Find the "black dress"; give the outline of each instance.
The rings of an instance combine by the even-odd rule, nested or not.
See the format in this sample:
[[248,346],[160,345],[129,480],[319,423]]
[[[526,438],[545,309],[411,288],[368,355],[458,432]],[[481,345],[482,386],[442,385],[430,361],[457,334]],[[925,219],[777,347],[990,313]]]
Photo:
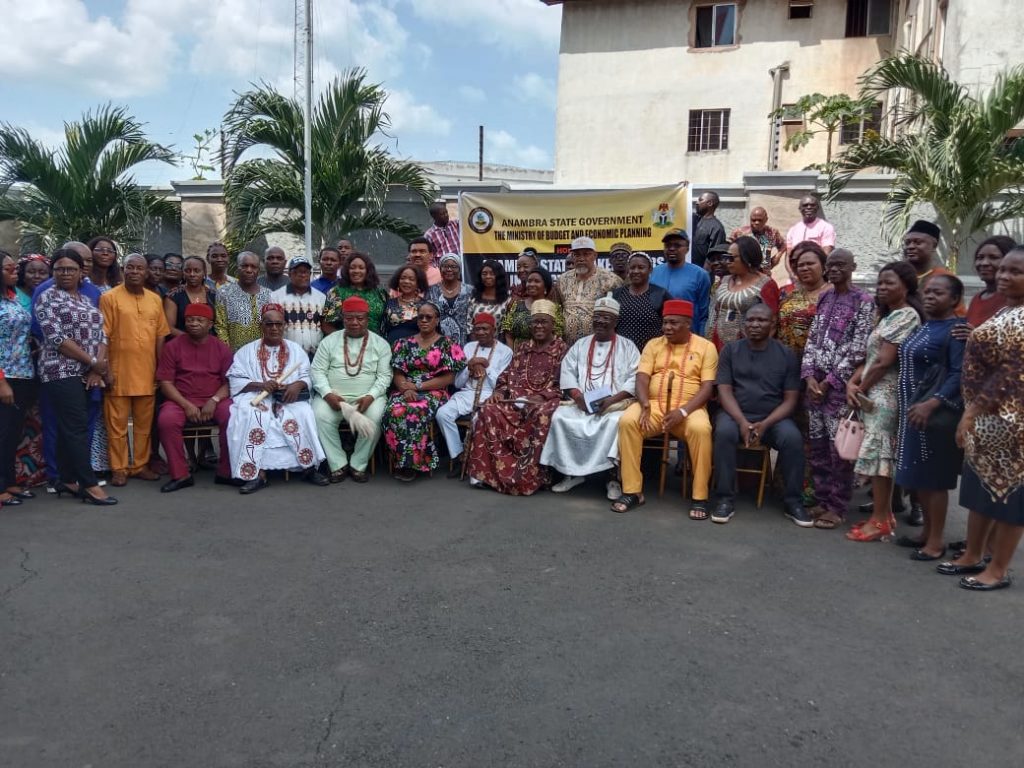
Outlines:
[[632,293],[628,284],[613,291],[612,296],[620,305],[620,314],[616,333],[631,340],[641,352],[646,344],[652,339],[662,335],[662,306],[669,297],[667,291],[659,286],[650,283],[646,291],[638,295]]

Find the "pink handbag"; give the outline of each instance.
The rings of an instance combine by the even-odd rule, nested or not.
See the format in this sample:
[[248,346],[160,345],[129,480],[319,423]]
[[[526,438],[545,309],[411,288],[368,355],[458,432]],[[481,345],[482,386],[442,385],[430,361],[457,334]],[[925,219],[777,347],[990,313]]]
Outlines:
[[838,454],[843,460],[854,461],[858,459],[865,432],[863,423],[857,417],[856,411],[851,410],[847,418],[840,422],[835,435],[834,442]]

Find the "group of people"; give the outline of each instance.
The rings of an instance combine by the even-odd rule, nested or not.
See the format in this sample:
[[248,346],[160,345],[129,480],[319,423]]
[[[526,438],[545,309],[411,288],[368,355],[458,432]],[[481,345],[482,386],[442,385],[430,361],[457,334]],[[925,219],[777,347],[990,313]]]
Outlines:
[[[463,281],[461,257],[448,249],[458,242],[441,204],[430,209],[436,225],[409,244],[407,261],[383,287],[372,259],[346,240],[319,253],[320,278],[306,257],[287,258],[280,248],[236,255],[236,276],[228,276],[229,252],[215,242],[204,257],[126,255],[122,261],[109,237],[65,245],[51,256],[3,257],[4,290],[0,306],[0,417],[3,423],[0,505],[17,505],[34,497],[30,487],[41,481],[92,504],[115,504],[99,475],[107,471],[112,486],[169,475],[162,492],[192,487],[196,468],[216,464],[215,482],[252,494],[267,486],[273,470],[297,472],[310,484],[366,483],[380,441],[395,479],[410,483],[433,472],[447,451],[450,475],[506,494],[563,493],[599,474],[615,513],[644,505],[642,458],[646,440],[679,441],[679,462],[692,476],[688,517],[723,524],[734,518],[739,449],[776,450],[785,514],[799,526],[831,530],[845,525],[857,476],[872,484],[868,518],[846,531],[852,541],[872,541],[894,537],[893,503],[907,493],[924,522],[921,537],[898,537],[917,560],[941,560],[939,572],[960,575],[965,589],[987,590],[1009,585],[1008,565],[1024,527],[1024,445],[1018,360],[1024,351],[1024,251],[1004,236],[987,239],[975,253],[975,268],[987,287],[964,312],[962,282],[937,265],[938,226],[916,221],[904,238],[904,258],[880,269],[874,296],[853,284],[854,258],[820,222],[816,199],[801,200],[803,239],[792,243],[768,227],[763,209],[752,210],[751,225],[718,244],[713,223],[698,224],[702,262],[684,229],[665,232],[663,265],[625,243],[613,245],[608,270],[598,266],[595,241],[583,236],[571,243],[571,268],[555,280],[529,250],[519,255],[514,286],[499,261],[485,260],[470,285]],[[960,501],[972,511],[966,541],[950,560],[943,536],[948,495],[962,473]],[[219,451],[185,436],[186,427],[218,426]],[[718,196],[705,194],[702,218],[713,219]],[[781,288],[770,272],[782,263],[790,278]]]

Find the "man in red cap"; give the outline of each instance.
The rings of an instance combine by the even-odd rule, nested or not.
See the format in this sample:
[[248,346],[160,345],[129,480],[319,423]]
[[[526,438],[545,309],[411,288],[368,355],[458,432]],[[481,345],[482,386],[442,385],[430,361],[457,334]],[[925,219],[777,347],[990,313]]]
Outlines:
[[[386,341],[369,329],[369,306],[367,300],[352,295],[341,304],[343,329],[327,336],[320,342],[311,365],[311,379],[315,395],[312,405],[320,441],[327,458],[332,483],[342,482],[347,475],[357,482],[366,482],[369,460],[380,436],[380,425],[386,401],[386,391],[392,380],[391,362],[392,352]],[[347,421],[355,438],[355,446],[350,456],[345,452],[338,427],[343,420]],[[367,418],[362,420],[352,414],[351,407]]]
[[168,463],[171,479],[160,490],[166,493],[193,486],[194,482],[185,455],[182,433],[186,423],[197,424],[217,423],[219,430],[220,454],[216,481],[231,483],[227,443],[227,428],[231,404],[226,374],[232,363],[232,353],[228,346],[210,333],[214,319],[214,309],[205,303],[192,303],[185,308],[185,334],[175,337],[164,345],[156,375],[165,398],[158,417],[158,436]]
[[691,520],[708,519],[708,503],[712,456],[712,432],[706,404],[711,397],[717,370],[718,354],[711,342],[691,332],[693,305],[687,300],[668,300],[663,305],[663,336],[649,341],[642,353],[635,383],[636,402],[627,410],[619,422],[619,442],[623,495],[611,505],[614,512],[625,512],[644,503],[641,458],[643,439],[667,432],[685,441],[693,469]]

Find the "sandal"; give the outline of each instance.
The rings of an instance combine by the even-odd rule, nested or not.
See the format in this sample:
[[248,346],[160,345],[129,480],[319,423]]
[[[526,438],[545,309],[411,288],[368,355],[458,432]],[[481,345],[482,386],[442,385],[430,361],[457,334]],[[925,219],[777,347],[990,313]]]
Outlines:
[[820,515],[814,518],[813,527],[825,530],[832,530],[842,525],[845,521],[833,512],[829,511],[825,511]]
[[343,482],[348,474],[348,468],[347,466],[331,472],[329,478],[330,483],[335,484]]
[[634,508],[645,504],[645,500],[643,496],[639,494],[622,494],[611,506],[611,511],[618,513],[624,513]]
[[862,527],[854,528],[847,532],[846,537],[848,540],[861,542],[888,541],[893,532],[888,520],[885,524],[880,524],[873,520],[868,520]]
[[693,502],[688,513],[689,519],[695,521],[701,521],[709,519],[710,515],[706,503],[702,502]]

